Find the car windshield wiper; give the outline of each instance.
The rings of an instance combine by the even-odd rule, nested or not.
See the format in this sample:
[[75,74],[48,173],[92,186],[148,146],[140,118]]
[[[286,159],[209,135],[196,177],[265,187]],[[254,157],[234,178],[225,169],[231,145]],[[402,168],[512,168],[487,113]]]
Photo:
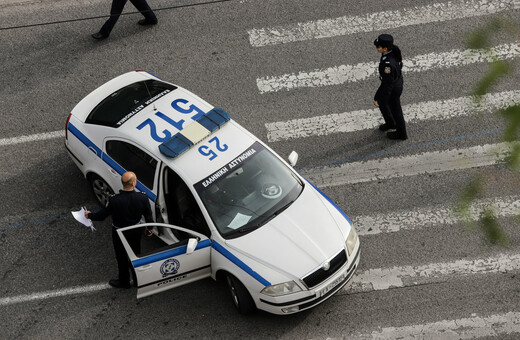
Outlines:
[[[225,235],[228,236],[232,236],[238,234],[242,234],[250,232],[264,225],[270,221],[275,217],[288,208],[295,200],[296,199],[292,200],[291,200],[266,218],[262,220],[257,223],[250,225],[246,225],[227,234]],[[265,216],[267,214],[263,214],[259,217]]]
[[262,220],[257,223],[250,226],[247,226],[243,228],[236,230],[241,233],[242,233],[256,229],[264,225],[270,221],[285,210],[286,209],[295,201],[291,200],[266,218]]
[[271,220],[282,212],[290,206],[294,201],[295,200],[291,200],[286,204],[282,206],[282,207],[277,210],[271,215],[266,219],[260,222],[255,226],[259,227],[265,224]]

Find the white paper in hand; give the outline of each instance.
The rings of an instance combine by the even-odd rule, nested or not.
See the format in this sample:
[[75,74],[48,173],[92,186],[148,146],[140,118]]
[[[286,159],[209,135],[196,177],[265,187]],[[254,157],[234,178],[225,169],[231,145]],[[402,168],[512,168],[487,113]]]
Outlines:
[[91,220],[86,218],[85,215],[85,211],[86,211],[84,207],[82,207],[80,211],[73,211],[71,212],[74,218],[79,222],[88,227],[90,227],[91,231],[94,231],[95,229]]

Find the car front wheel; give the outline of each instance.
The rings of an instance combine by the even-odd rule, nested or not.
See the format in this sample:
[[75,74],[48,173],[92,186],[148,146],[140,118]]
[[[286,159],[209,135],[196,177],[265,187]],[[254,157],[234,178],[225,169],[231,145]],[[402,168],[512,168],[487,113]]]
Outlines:
[[256,310],[255,304],[251,296],[245,286],[234,276],[228,273],[227,278],[227,283],[231,296],[233,303],[240,313],[245,314],[249,314]]
[[104,207],[107,205],[108,199],[108,198],[114,194],[114,192],[106,182],[100,177],[96,175],[91,175],[90,180],[91,187],[98,203]]

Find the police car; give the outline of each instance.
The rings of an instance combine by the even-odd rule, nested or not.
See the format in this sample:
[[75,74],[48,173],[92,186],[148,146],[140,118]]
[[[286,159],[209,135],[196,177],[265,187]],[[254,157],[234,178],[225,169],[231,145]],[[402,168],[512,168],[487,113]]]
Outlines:
[[[121,75],[96,89],[77,104],[66,120],[66,147],[71,157],[89,182],[99,203],[106,204],[108,196],[122,189],[120,178],[125,171],[134,171],[138,177],[137,189],[147,195],[152,205],[156,223],[144,224],[118,229],[118,234],[124,244],[133,268],[137,287],[137,299],[208,277],[227,282],[234,305],[243,314],[259,309],[276,314],[289,314],[310,308],[324,301],[347,284],[352,277],[359,263],[359,240],[350,220],[338,206],[292,168],[297,161],[297,153],[291,153],[288,163],[232,119],[224,110],[214,107],[190,92],[144,71],[136,71]],[[133,249],[124,237],[129,230],[153,228],[153,235],[142,239],[141,249]]]

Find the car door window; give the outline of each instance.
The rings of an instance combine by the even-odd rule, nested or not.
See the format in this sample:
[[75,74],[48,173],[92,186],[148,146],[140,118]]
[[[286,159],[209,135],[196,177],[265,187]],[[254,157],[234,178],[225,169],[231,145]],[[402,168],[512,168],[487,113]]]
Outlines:
[[169,168],[165,168],[164,173],[164,197],[168,214],[168,219],[170,224],[177,225],[200,233],[210,238],[211,233],[200,208],[191,191],[185,183],[174,171]]
[[109,156],[127,171],[133,171],[136,175],[139,181],[148,188],[152,190],[154,187],[154,180],[158,161],[136,146],[126,142],[118,140],[111,140],[106,142],[106,151]]

